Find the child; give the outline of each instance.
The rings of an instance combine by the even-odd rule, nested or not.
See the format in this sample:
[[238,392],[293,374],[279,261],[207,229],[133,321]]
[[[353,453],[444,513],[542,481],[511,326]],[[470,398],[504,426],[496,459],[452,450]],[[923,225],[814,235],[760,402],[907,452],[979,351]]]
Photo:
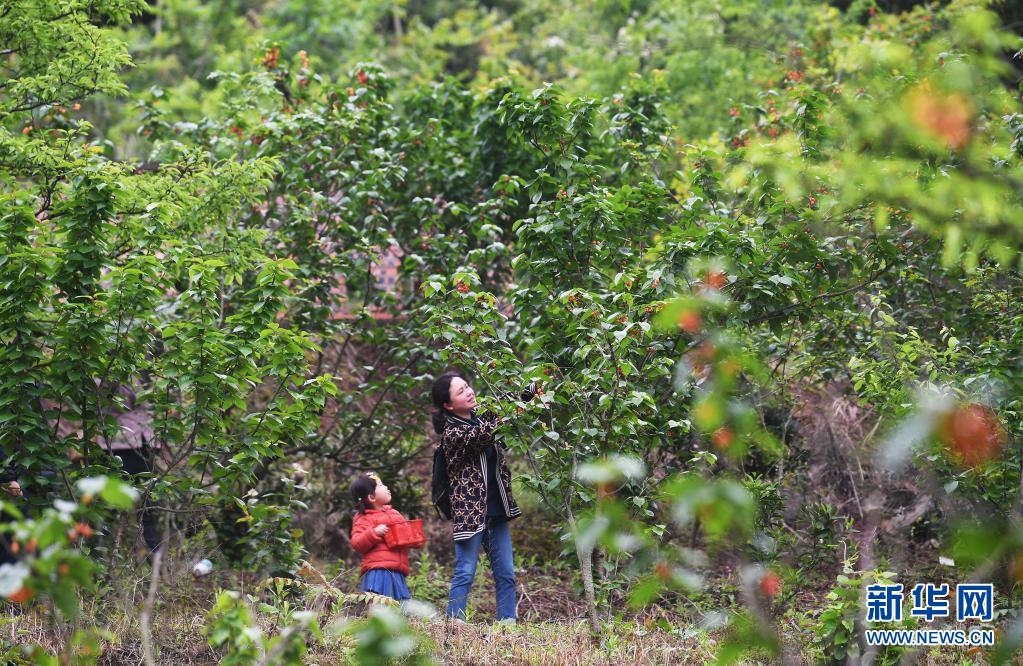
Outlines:
[[406,576],[410,573],[407,548],[390,548],[384,538],[392,524],[406,521],[405,517],[390,506],[391,493],[375,474],[369,473],[359,476],[352,485],[351,492],[358,510],[353,520],[351,542],[354,549],[362,555],[360,591],[377,593],[401,601],[408,600],[411,596],[406,583]]

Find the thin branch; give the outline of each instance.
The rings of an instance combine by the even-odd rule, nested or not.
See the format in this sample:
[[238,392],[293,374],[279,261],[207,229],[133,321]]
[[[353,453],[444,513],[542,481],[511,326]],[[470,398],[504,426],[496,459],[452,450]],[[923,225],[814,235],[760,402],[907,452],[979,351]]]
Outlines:
[[146,600],[140,615],[140,626],[144,660],[147,666],[157,666],[153,650],[150,621],[152,615],[160,577],[160,572],[166,541],[155,551],[153,558],[151,579]]

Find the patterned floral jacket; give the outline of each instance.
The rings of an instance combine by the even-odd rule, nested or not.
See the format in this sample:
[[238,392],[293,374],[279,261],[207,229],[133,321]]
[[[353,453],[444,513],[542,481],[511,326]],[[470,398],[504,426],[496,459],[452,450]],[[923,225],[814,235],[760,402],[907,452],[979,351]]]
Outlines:
[[467,539],[486,529],[487,509],[487,481],[485,447],[494,442],[498,457],[498,488],[506,516],[510,520],[522,514],[512,495],[510,471],[505,461],[503,441],[494,435],[499,422],[495,414],[487,412],[479,415],[478,420],[465,419],[451,413],[447,413],[447,423],[440,439],[446,459],[451,491],[453,533],[455,541]]

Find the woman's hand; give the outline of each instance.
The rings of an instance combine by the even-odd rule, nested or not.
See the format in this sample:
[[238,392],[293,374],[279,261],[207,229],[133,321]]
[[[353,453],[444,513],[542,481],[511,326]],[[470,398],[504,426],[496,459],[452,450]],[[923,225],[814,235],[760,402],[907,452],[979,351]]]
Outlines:
[[382,537],[386,535],[389,530],[389,526],[383,524],[377,525],[374,529],[374,531],[377,535]]

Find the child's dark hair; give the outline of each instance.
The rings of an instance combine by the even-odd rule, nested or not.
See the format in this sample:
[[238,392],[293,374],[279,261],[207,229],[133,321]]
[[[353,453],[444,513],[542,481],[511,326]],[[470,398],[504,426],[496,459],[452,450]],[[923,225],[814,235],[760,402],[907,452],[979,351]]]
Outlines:
[[377,486],[377,480],[366,474],[361,474],[353,483],[351,487],[351,494],[354,500],[358,513],[363,513],[370,507],[367,500],[368,496],[374,493]]
[[450,384],[454,378],[459,378],[468,381],[464,374],[456,370],[450,370],[445,372],[436,379],[433,384],[431,394],[431,398],[436,410],[432,417],[432,421],[435,432],[439,434],[443,432],[446,421],[446,411],[444,405],[451,402],[450,393]]

